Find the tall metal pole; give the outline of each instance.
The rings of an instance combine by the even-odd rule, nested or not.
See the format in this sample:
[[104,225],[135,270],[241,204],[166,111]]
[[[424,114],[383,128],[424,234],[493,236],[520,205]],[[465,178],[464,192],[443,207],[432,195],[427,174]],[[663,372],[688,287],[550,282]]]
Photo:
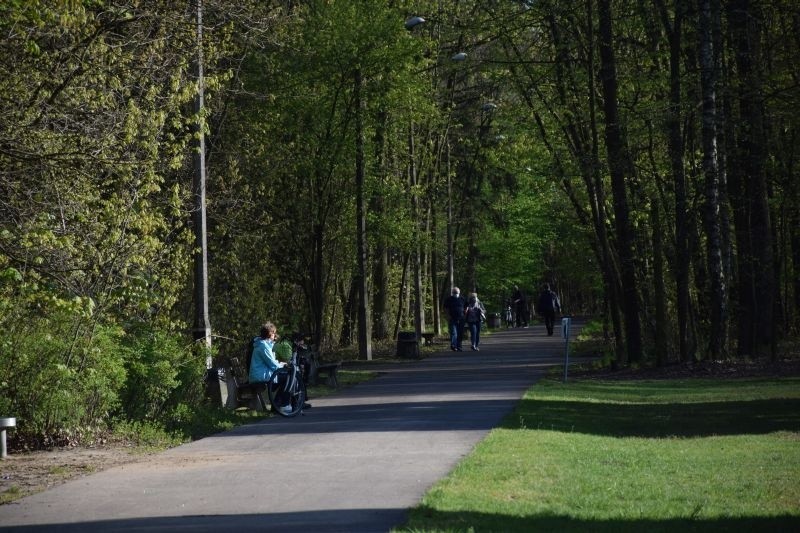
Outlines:
[[[194,320],[193,336],[196,341],[203,340],[207,346],[211,347],[211,330],[209,316],[206,205],[206,187],[205,146],[202,115],[204,107],[203,55],[202,50],[203,39],[202,24],[202,0],[194,0],[197,4],[196,20],[197,50],[195,75],[196,73],[197,89],[194,102],[194,118],[192,146],[193,150],[193,164],[194,170],[192,187],[194,200],[194,207],[192,217],[195,239],[194,270]],[[212,367],[209,354],[206,362],[208,368]]]

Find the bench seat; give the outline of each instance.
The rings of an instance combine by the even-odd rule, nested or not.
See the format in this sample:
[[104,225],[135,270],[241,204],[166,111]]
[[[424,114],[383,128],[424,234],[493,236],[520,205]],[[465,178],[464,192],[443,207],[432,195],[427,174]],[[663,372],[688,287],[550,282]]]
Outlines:
[[266,383],[249,383],[248,379],[248,375],[244,372],[244,368],[238,358],[230,357],[230,377],[233,381],[236,393],[236,400],[237,406],[248,406],[257,410],[268,411],[268,402],[265,397],[266,387]]

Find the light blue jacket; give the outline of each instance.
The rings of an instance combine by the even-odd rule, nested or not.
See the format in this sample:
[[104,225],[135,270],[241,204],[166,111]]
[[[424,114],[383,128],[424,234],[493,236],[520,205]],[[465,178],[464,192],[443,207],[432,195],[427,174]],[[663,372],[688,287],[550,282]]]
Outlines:
[[281,367],[273,352],[274,341],[261,338],[257,336],[253,340],[253,350],[250,367],[249,378],[249,383],[268,382],[277,368]]

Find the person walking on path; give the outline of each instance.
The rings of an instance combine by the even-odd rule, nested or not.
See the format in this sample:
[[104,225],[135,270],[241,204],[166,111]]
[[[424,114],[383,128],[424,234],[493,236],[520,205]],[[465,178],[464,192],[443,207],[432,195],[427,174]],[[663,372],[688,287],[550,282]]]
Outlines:
[[551,290],[549,284],[545,283],[538,299],[537,308],[538,314],[542,316],[544,320],[548,337],[552,336],[554,331],[555,312],[561,310],[560,306],[560,302],[556,293]]
[[460,294],[460,289],[457,287],[453,287],[451,295],[444,301],[444,307],[447,314],[449,327],[451,351],[462,351],[462,347],[463,333],[465,321],[465,313],[466,303]]
[[466,310],[466,321],[470,331],[471,347],[473,351],[479,351],[480,335],[481,325],[485,318],[485,308],[478,298],[476,293],[470,293]]
[[516,327],[528,327],[528,311],[527,300],[522,290],[516,285],[514,287],[514,292],[512,296],[512,300],[515,306],[516,316]]

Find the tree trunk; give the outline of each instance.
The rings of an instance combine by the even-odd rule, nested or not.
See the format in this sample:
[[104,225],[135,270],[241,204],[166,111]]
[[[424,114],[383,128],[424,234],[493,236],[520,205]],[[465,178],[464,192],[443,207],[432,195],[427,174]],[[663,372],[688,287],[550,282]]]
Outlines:
[[710,287],[710,329],[707,355],[714,361],[727,355],[727,288],[722,259],[723,246],[721,237],[717,140],[717,112],[716,95],[717,63],[712,32],[712,19],[715,15],[712,11],[712,0],[700,0],[699,19],[699,60],[701,76],[702,106],[702,138],[703,154],[702,165],[705,178],[705,217],[708,275]]
[[794,306],[792,316],[795,321],[800,313],[800,275],[797,274],[800,273],[800,209],[796,204],[792,206],[791,224],[790,227],[791,234],[790,241],[790,245],[792,252],[790,271],[795,273],[793,282]]
[[749,231],[742,232],[739,236],[749,241],[751,268],[741,273],[740,308],[749,307],[749,320],[753,321],[749,335],[744,335],[740,338],[739,355],[759,356],[764,347],[775,341],[772,328],[775,293],[773,250],[765,168],[766,166],[762,76],[760,66],[762,60],[760,47],[761,17],[758,6],[748,0],[733,0],[728,5],[738,76],[738,96],[740,123],[737,155],[744,183],[740,183],[739,209]]
[[[616,341],[614,345],[616,362],[620,364],[624,362],[624,353],[625,346],[623,340],[624,335],[620,307],[620,278],[608,235],[606,205],[606,197],[600,172],[599,141],[599,134],[597,125],[596,96],[594,73],[594,46],[589,46],[588,70],[587,75],[589,87],[588,94],[592,145],[591,150],[591,168],[584,173],[584,179],[591,198],[594,215],[594,225],[601,253],[601,265],[606,301],[604,306],[608,313]],[[588,40],[590,44],[594,42],[592,0],[587,0],[587,16]]]
[[389,336],[389,309],[387,296],[388,292],[388,283],[389,279],[388,272],[388,259],[389,255],[387,246],[383,239],[379,239],[376,245],[375,256],[373,262],[373,338],[380,340],[386,340]]
[[446,152],[447,206],[447,259],[448,263],[447,288],[443,293],[444,296],[449,295],[454,285],[454,241],[453,218],[452,193],[451,170],[451,158],[450,145],[448,141]]
[[322,349],[325,331],[324,326],[324,311],[326,303],[324,281],[324,225],[318,222],[314,224],[312,241],[313,245],[312,272],[311,272],[309,297],[313,316],[313,337],[314,341],[317,345],[318,349]]
[[[430,228],[430,242],[435,243],[430,247],[429,276],[430,274],[429,292],[431,300],[432,326],[432,332],[437,336],[442,335],[438,287],[438,271],[439,259],[438,248],[436,244],[438,241],[438,229],[436,211],[436,201],[432,199],[429,204]],[[436,178],[439,174],[440,154],[440,150],[436,149],[437,160],[435,168],[431,168],[428,181],[428,191],[434,191],[436,186]]]
[[623,310],[625,321],[625,345],[629,362],[639,362],[642,354],[641,331],[634,251],[633,235],[630,220],[625,181],[628,164],[628,160],[618,114],[616,65],[613,44],[613,33],[610,0],[598,0],[599,28],[600,74],[605,120],[605,135],[614,204],[615,225],[619,247],[623,296]]
[[[430,286],[429,286],[431,302],[432,319],[433,333],[438,336],[442,334],[440,311],[441,307],[439,303],[438,274],[439,255],[435,245],[431,248],[430,257]],[[436,217],[435,214],[432,218],[431,239],[433,243],[437,243],[437,232]]]
[[413,269],[414,291],[413,305],[414,327],[417,338],[421,338],[421,334],[424,328],[423,305],[422,276],[421,253],[420,245],[421,235],[419,209],[419,199],[417,190],[418,180],[418,173],[416,163],[416,154],[413,127],[410,125],[408,135],[409,159],[408,173],[411,196],[413,227]]
[[393,338],[397,338],[403,318],[406,314],[404,311],[406,307],[408,278],[408,270],[410,254],[404,254],[401,281],[399,289],[397,315],[394,329]]
[[693,356],[690,349],[689,332],[689,258],[686,179],[684,168],[684,146],[681,128],[681,46],[682,24],[685,13],[685,6],[683,0],[675,0],[675,19],[670,23],[668,12],[662,0],[656,0],[656,5],[669,38],[670,56],[669,64],[670,68],[669,111],[667,120],[668,138],[668,149],[670,158],[672,178],[674,186],[676,251],[674,265],[676,288],[676,305],[678,328],[679,359],[683,362],[688,362]]
[[[387,339],[389,334],[388,281],[389,283],[388,268],[389,257],[387,243],[382,231],[376,237],[375,253],[373,260],[373,298],[372,302],[373,318],[373,338],[379,340]],[[381,185],[384,184],[386,173],[386,139],[385,134],[386,130],[387,114],[383,110],[378,114],[375,138],[375,165],[376,175],[381,177]],[[371,211],[377,217],[382,217],[385,211],[383,196],[380,190],[373,195],[371,202]]]
[[355,121],[356,145],[356,195],[357,249],[357,282],[359,294],[358,317],[358,335],[359,357],[368,360],[372,360],[371,337],[369,311],[367,275],[368,265],[366,234],[366,215],[364,205],[364,190],[365,174],[364,157],[363,104],[361,93],[363,83],[360,69],[356,69],[354,79]]
[[357,318],[358,285],[355,279],[351,281],[350,286],[345,295],[344,286],[342,289],[342,296],[344,297],[343,316],[342,325],[339,340],[340,345],[344,346],[348,346],[352,345],[354,338],[354,328]]
[[664,257],[662,236],[664,231],[662,227],[659,205],[657,201],[653,201],[651,207],[651,218],[653,249],[653,279],[655,315],[655,327],[654,336],[657,366],[664,366],[668,361],[668,350],[667,307],[663,265]]

